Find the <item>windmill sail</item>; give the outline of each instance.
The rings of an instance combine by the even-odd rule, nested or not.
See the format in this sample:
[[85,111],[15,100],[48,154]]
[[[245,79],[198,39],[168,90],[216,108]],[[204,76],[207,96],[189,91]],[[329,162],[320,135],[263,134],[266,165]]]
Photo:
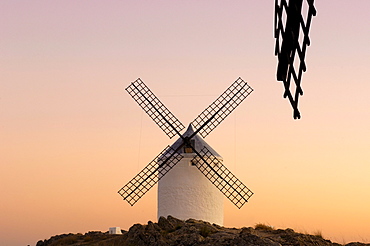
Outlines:
[[206,147],[203,147],[199,154],[198,152],[197,156],[192,159],[192,164],[196,166],[204,176],[212,182],[232,203],[239,208],[243,206],[254,193],[247,187],[226,168],[219,159],[212,154]]
[[123,187],[117,192],[132,206],[150,189],[170,170],[184,157],[178,153],[169,146],[167,146],[157,157],[148,164],[145,168]]
[[245,81],[240,78],[238,78],[234,83],[209,106],[191,123],[195,129],[195,133],[199,133],[203,138],[205,137],[214,129],[235,109],[253,90]]
[[293,115],[294,119],[300,119],[300,113],[298,109],[298,104],[299,96],[303,95],[303,91],[301,87],[301,83],[302,75],[306,70],[305,58],[307,46],[310,45],[309,33],[312,17],[316,15],[316,10],[314,6],[314,0],[275,0],[275,28],[274,35],[276,40],[275,47],[275,54],[278,58],[277,75],[276,73],[277,80],[283,82],[285,90],[283,96],[284,98],[288,98],[293,109]]
[[166,134],[168,136],[171,138],[177,134],[180,135],[180,131],[184,129],[185,127],[166,107],[154,94],[144,83],[139,77],[138,79],[130,84],[126,89],[126,90],[139,105],[152,119]]

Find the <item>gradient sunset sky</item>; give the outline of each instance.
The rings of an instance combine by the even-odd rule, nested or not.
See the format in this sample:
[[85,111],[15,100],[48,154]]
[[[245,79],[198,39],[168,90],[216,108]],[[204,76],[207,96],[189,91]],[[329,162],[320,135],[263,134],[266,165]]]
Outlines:
[[302,81],[304,95],[300,100],[301,120],[294,120],[290,102],[282,98],[283,86],[275,77],[277,60],[275,56],[273,31],[274,1],[166,0],[107,1],[85,0],[46,1],[2,0],[0,4],[0,230],[0,245],[34,245],[38,240],[62,233],[82,233],[95,230],[107,231],[109,227],[118,226],[126,230],[133,224],[156,220],[156,186],[133,207],[121,199],[117,191],[154,158],[164,147],[173,143],[138,106],[124,89],[139,76],[183,124],[188,124],[240,76],[255,90],[206,140],[224,159],[224,164],[256,194],[239,210],[225,198],[225,226],[234,227],[253,226],[257,223],[266,223],[278,228],[292,228],[298,231],[310,233],[321,231],[324,237],[340,243],[355,241],[370,242],[370,0],[314,1],[318,12],[313,19],[310,33],[311,43],[306,56],[307,68]]

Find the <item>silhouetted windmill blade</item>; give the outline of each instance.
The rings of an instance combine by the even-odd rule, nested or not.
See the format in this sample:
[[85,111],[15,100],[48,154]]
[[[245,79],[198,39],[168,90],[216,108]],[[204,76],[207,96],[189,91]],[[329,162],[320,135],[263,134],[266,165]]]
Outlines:
[[140,172],[130,181],[117,192],[123,197],[124,201],[125,200],[132,206],[150,189],[170,170],[184,157],[169,146],[168,146],[155,158]]
[[[300,118],[300,113],[298,109],[298,104],[299,96],[304,95],[301,86],[302,73],[306,71],[305,57],[307,46],[310,45],[309,33],[312,17],[316,15],[316,10],[314,6],[314,0],[275,0],[275,30],[274,35],[276,40],[275,47],[275,54],[278,58],[277,72],[276,76],[278,81],[283,81],[285,90],[283,94],[284,98],[288,98],[294,111],[294,119]],[[308,13],[301,13],[305,11]]]
[[214,156],[206,147],[203,147],[201,151],[192,160],[192,164],[196,166],[205,177],[211,181],[231,202],[239,208],[243,206],[254,193],[248,188],[226,168],[219,159]]
[[126,89],[126,90],[139,105],[167,135],[171,138],[177,134],[180,135],[180,131],[184,129],[185,127],[165,106],[144,83],[139,77],[138,79],[130,84]]
[[208,107],[191,123],[195,129],[195,134],[198,133],[204,138],[215,128],[236,108],[253,90],[245,81],[240,78],[238,78],[235,82]]

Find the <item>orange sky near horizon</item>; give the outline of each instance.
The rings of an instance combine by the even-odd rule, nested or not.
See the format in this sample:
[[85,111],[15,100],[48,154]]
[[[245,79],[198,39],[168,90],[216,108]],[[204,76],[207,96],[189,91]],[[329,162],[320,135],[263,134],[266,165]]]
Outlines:
[[187,125],[240,75],[255,91],[223,122],[205,140],[223,157],[225,165],[255,193],[246,205],[239,210],[225,198],[225,226],[234,227],[252,226],[258,223],[266,223],[278,228],[292,228],[298,231],[312,233],[320,230],[324,237],[339,243],[354,241],[370,242],[370,98],[370,69],[370,0],[324,2],[314,1],[318,14],[313,20],[310,35],[312,43],[306,54],[307,69],[302,81],[304,95],[300,100],[301,120],[293,120],[291,108],[287,100],[282,98],[283,85],[275,79],[277,61],[274,55],[273,20],[273,1],[234,1],[232,5],[224,1],[77,1],[4,1],[0,2],[0,51],[0,191],[2,195],[0,206],[0,245],[35,245],[38,240],[62,233],[103,230],[116,225],[126,230],[133,224],[156,220],[156,186],[131,208],[116,192],[168,145],[177,139],[169,139],[141,109],[123,89],[139,76],[182,123]]

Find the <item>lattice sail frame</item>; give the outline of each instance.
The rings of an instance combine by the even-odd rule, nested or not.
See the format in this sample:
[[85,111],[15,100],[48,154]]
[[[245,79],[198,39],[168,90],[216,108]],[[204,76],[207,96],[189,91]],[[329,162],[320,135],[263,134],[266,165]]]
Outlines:
[[[309,33],[312,17],[316,15],[316,10],[314,6],[314,0],[275,0],[275,30],[274,35],[276,40],[275,49],[275,54],[278,58],[277,77],[277,81],[283,81],[285,90],[283,96],[285,99],[287,96],[293,109],[293,115],[294,119],[298,119],[301,117],[298,108],[299,95],[300,96],[304,95],[301,86],[302,73],[306,71],[305,57],[307,46],[310,45]],[[292,79],[294,83],[290,83]]]
[[[126,90],[133,98],[153,120],[170,138],[177,134],[183,139],[182,145],[175,149],[168,146],[138,174],[117,192],[132,206],[168,172],[183,158],[183,154],[176,152],[186,144],[190,143],[190,139],[196,135],[199,131],[204,138],[227,117],[253,90],[245,81],[239,78],[191,123],[197,125],[197,130],[187,139],[182,136],[180,132],[184,127],[182,123],[169,111],[139,78],[128,86]],[[240,209],[254,193],[238,179],[205,147],[199,154],[191,144],[190,146],[198,156],[193,159],[197,167],[227,198]],[[218,170],[222,174],[217,174]],[[220,116],[220,119],[215,118]]]
[[139,77],[138,79],[130,84],[126,89],[126,90],[131,96],[139,105],[149,116],[166,134],[170,138],[176,135],[186,127],[167,109],[167,108],[152,92],[144,83]]
[[224,120],[244,99],[250,95],[253,90],[244,80],[239,77],[227,90],[223,93],[210,105],[200,114],[191,123],[197,132],[204,138]]
[[117,192],[123,197],[124,201],[125,200],[132,206],[149,190],[170,170],[184,157],[169,146],[168,146],[155,158],[141,171],[130,181]]
[[197,156],[192,159],[192,164],[196,166],[204,176],[222,192],[232,203],[240,209],[248,200],[254,193],[246,186],[222,164],[222,162],[215,156],[204,146]]

